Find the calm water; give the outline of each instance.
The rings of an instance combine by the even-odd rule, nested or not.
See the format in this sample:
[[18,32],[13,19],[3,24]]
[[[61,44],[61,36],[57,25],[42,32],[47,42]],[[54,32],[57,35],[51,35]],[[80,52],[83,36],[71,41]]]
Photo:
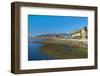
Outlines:
[[46,54],[41,51],[40,49],[43,45],[44,44],[34,43],[34,41],[41,41],[38,39],[39,40],[34,39],[30,39],[28,43],[28,60],[43,60],[53,59],[55,58],[50,57]]

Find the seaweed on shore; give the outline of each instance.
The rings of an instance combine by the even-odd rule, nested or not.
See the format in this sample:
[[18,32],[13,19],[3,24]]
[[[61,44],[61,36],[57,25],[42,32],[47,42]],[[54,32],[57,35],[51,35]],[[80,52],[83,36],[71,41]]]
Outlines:
[[88,57],[88,53],[87,48],[76,47],[64,45],[58,44],[45,44],[40,48],[42,52],[47,54],[48,56],[53,57],[56,59],[74,59],[79,58],[77,59],[82,58],[87,58]]

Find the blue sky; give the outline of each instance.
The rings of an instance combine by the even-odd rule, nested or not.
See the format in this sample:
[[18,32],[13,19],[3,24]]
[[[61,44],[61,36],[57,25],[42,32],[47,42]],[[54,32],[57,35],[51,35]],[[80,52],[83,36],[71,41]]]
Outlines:
[[81,29],[83,27],[87,27],[88,23],[88,17],[82,17],[68,16],[58,16],[44,15],[28,15],[28,32],[29,36],[35,36],[43,34],[52,33],[65,33]]

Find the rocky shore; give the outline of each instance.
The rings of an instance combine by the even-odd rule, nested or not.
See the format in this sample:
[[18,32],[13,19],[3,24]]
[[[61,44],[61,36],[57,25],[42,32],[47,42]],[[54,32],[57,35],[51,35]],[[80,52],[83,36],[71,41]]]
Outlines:
[[75,47],[80,47],[87,48],[88,46],[88,41],[87,40],[77,39],[69,39],[55,38],[42,38],[44,37],[40,38],[41,37],[37,38],[41,40],[39,41],[33,41],[36,43],[49,44],[61,44]]

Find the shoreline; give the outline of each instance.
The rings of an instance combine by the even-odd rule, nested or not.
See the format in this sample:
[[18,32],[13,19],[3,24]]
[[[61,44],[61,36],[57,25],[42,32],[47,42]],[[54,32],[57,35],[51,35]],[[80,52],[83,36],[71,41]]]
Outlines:
[[[85,39],[67,39],[61,38],[57,38],[43,37],[36,37],[31,39],[41,39],[41,41],[35,41],[34,43],[48,44],[59,44],[71,46],[76,47],[80,47],[87,48],[88,46],[88,40],[87,39],[83,40]],[[43,41],[42,42],[42,40],[43,40]]]

